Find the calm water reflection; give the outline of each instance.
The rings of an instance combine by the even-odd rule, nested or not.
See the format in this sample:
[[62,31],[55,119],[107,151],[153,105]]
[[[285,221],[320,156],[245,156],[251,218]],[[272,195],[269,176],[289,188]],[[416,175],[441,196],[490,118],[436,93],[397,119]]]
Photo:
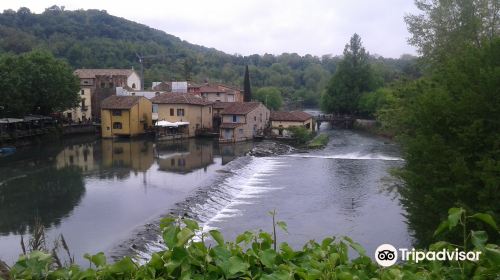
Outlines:
[[21,149],[14,155],[0,159],[0,258],[10,263],[16,259],[20,251],[19,240],[21,234],[28,235],[37,216],[46,228],[49,241],[61,233],[65,235],[71,250],[79,261],[85,252],[109,251],[122,240],[126,239],[136,227],[160,216],[196,189],[211,182],[217,175],[217,170],[236,157],[244,154],[254,146],[250,143],[220,146],[212,140],[197,140],[193,139],[169,143],[158,143],[148,140],[96,140],[87,138],[70,140],[63,143],[55,143],[47,146]]

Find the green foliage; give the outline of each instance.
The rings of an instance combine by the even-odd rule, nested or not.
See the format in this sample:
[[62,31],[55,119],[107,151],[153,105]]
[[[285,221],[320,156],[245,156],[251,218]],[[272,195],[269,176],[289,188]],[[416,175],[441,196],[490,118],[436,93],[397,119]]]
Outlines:
[[491,41],[500,35],[500,5],[497,0],[452,1],[439,1],[415,0],[416,7],[422,12],[419,14],[412,14],[405,16],[405,20],[408,26],[408,29],[412,36],[409,40],[410,44],[416,46],[426,61],[432,64],[438,64],[443,62],[458,55],[464,47],[471,46],[478,48]]
[[280,90],[278,88],[274,87],[264,87],[258,89],[255,95],[255,99],[263,103],[267,107],[271,110],[278,110],[281,108],[283,101]]
[[[23,7],[17,11],[7,10],[0,14],[0,53],[9,52],[18,54],[37,49],[49,50],[56,57],[64,59],[74,68],[130,68],[141,69],[135,53],[148,57],[144,59],[144,74],[146,88],[154,81],[167,81],[188,79],[200,82],[209,79],[235,85],[239,87],[243,85],[245,66],[249,65],[252,87],[256,88],[269,87],[277,87],[283,94],[283,99],[292,103],[296,102],[306,106],[318,106],[321,93],[341,58],[327,55],[320,57],[310,55],[300,56],[295,53],[284,53],[276,56],[272,54],[243,56],[226,54],[216,50],[188,43],[176,37],[155,29],[117,17],[109,15],[106,11],[94,10],[82,10],[70,11],[54,6],[39,14],[35,14]],[[385,77],[392,78],[404,73],[413,60],[377,58],[373,60],[387,71]]]
[[308,142],[312,138],[313,134],[308,129],[303,126],[291,126],[287,128],[287,129],[295,139],[296,143],[300,144],[304,144]]
[[73,74],[69,66],[64,62],[55,58],[49,53],[36,51],[20,55],[5,55],[0,57],[0,71],[1,75],[0,84],[1,91],[0,106],[0,117],[5,116],[12,117],[19,116],[23,116],[27,114],[38,114],[47,115],[53,112],[63,111],[77,105],[79,101],[79,83],[77,79]]
[[[286,243],[282,243],[273,248],[272,244],[276,243],[275,236],[265,232],[246,232],[238,236],[235,241],[227,242],[217,230],[209,232],[216,242],[210,246],[196,238],[192,233],[204,240],[205,235],[195,221],[189,220],[178,222],[170,218],[162,221],[162,229],[165,238],[173,232],[178,233],[173,237],[176,241],[185,240],[183,232],[189,232],[186,242],[164,242],[169,246],[166,250],[154,253],[149,261],[141,266],[128,257],[109,265],[102,253],[86,256],[93,267],[85,269],[75,265],[63,268],[54,268],[52,256],[38,251],[20,257],[10,271],[10,278],[15,279],[472,279],[493,279],[500,274],[500,246],[487,243],[487,236],[483,231],[470,231],[470,248],[481,253],[479,262],[465,261],[423,261],[417,263],[413,261],[397,264],[389,268],[381,268],[368,257],[364,248],[347,237],[339,238],[327,238],[319,243],[312,241],[305,244],[301,249],[295,250]],[[475,215],[468,215],[463,208],[450,209],[450,219],[456,227],[464,217],[471,219]],[[453,251],[457,247],[447,242],[441,241],[430,245],[429,250],[438,251],[445,249]],[[350,256],[350,248],[355,252],[354,257]],[[274,218],[275,212],[271,212]]]
[[315,149],[323,148],[324,147],[328,144],[329,138],[329,136],[328,135],[323,133],[318,135],[307,144],[308,148]]
[[348,43],[344,50],[344,59],[339,63],[338,68],[328,84],[325,92],[321,98],[321,104],[322,110],[326,112],[345,113],[352,114],[356,112],[358,108],[358,104],[362,93],[374,90],[377,86],[377,82],[373,71],[369,62],[369,56],[362,45],[360,36],[355,34],[351,37],[349,45]]
[[388,104],[393,103],[394,96],[390,88],[380,88],[373,92],[366,92],[361,95],[358,106],[358,109],[361,115],[372,118],[374,117],[376,112],[384,108]]

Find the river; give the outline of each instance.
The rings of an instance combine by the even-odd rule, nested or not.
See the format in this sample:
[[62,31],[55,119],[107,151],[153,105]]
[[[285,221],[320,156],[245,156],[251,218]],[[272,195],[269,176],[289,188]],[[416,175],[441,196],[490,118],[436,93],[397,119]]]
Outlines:
[[390,243],[398,247],[408,247],[412,244],[397,190],[399,184],[389,173],[392,168],[400,167],[403,163],[396,145],[372,136],[346,130],[330,130],[324,127],[324,132],[330,134],[330,142],[324,150],[267,157],[253,157],[245,154],[257,144],[249,142],[230,145],[219,145],[210,140],[192,139],[174,143],[157,143],[146,140],[118,140],[72,139],[43,146],[20,149],[16,154],[0,159],[0,258],[11,265],[21,252],[20,236],[27,240],[37,218],[46,227],[47,247],[52,246],[52,240],[62,233],[78,263],[84,263],[82,254],[102,251],[113,259],[127,254],[145,258],[153,251],[161,249],[162,245],[158,240],[158,219],[167,214],[191,217],[201,222],[205,229],[218,228],[229,240],[246,230],[271,230],[272,220],[268,212],[276,209],[278,219],[288,223],[288,233],[278,232],[279,241],[286,241],[297,248],[310,239],[319,240],[328,236],[348,235],[371,252],[381,243]]

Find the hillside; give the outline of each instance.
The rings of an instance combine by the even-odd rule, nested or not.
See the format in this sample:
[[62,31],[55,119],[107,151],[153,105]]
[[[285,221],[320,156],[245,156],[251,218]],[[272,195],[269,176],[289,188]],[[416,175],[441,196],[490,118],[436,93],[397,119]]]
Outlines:
[[[54,5],[40,14],[33,13],[27,8],[21,8],[17,11],[7,10],[0,14],[0,53],[10,52],[18,54],[36,49],[47,49],[57,57],[67,60],[73,68],[140,68],[136,53],[144,56],[145,78],[146,88],[152,81],[189,79],[199,81],[207,80],[218,81],[240,86],[242,85],[245,64],[249,64],[253,87],[274,86],[280,88],[285,98],[289,100],[303,100],[304,105],[316,106],[322,91],[335,69],[338,57],[324,56],[320,58],[309,55],[302,56],[286,53],[276,56],[268,54],[246,56],[230,55],[217,50],[189,43],[167,33],[121,18],[113,16],[102,10],[84,10],[68,11]],[[398,59],[373,58],[382,79],[386,81],[393,79],[409,69],[414,60]]]

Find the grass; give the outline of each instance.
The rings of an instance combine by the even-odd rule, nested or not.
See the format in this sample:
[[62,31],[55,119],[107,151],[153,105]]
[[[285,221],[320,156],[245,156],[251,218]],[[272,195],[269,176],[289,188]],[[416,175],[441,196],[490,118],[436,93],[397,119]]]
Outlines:
[[311,149],[319,149],[325,147],[329,140],[329,136],[326,134],[319,134],[307,144],[307,147]]

